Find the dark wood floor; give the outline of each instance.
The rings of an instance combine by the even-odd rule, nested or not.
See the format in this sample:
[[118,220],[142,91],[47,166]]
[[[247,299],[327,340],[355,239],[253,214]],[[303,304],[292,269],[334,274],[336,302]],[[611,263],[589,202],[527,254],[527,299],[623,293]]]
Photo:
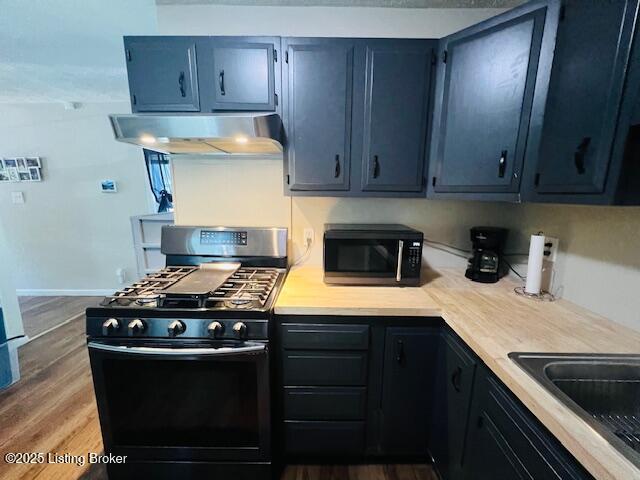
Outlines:
[[19,301],[20,308],[22,315],[25,334],[32,338],[57,326],[64,322],[76,317],[83,316],[86,308],[90,305],[95,305],[102,299],[98,297],[62,297],[60,296],[48,297],[20,296]]
[[[106,473],[103,467],[91,468],[69,464],[8,464],[3,460],[6,452],[51,452],[86,456],[88,452],[99,452],[103,449],[85,340],[84,309],[87,304],[95,304],[95,299],[84,297],[85,305],[76,297],[67,297],[68,301],[55,297],[22,299],[26,317],[34,319],[32,332],[45,331],[57,324],[52,320],[66,317],[67,323],[39,337],[20,348],[21,381],[0,392],[0,480],[32,479],[45,480],[106,480]],[[433,471],[428,465],[369,465],[345,466],[291,465],[286,468],[281,480],[437,480]]]
[[[3,460],[6,452],[53,452],[87,456],[87,452],[102,452],[102,444],[86,345],[84,317],[80,315],[58,328],[35,339],[19,349],[21,380],[7,389],[0,392],[0,478],[4,480],[23,479],[62,480],[78,478],[86,468],[72,464],[8,464]],[[71,308],[63,303],[50,310],[50,315],[59,318]]]

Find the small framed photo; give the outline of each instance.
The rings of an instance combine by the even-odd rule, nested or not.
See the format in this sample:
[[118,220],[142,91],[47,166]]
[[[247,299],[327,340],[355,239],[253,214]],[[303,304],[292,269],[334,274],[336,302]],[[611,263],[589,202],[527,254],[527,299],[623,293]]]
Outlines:
[[24,173],[28,173],[26,162],[26,158],[22,157],[19,157],[15,159],[16,161],[16,165],[18,169],[19,172]]
[[36,167],[30,167],[29,170],[30,181],[40,181],[42,180],[41,175],[40,168]]
[[2,169],[0,171],[0,182],[8,182],[9,180],[9,176],[6,170]]
[[38,167],[38,168],[42,167],[40,157],[25,157],[26,165],[29,168],[34,167]]
[[17,168],[17,163],[15,158],[4,158],[3,161],[5,169],[13,168]]
[[18,172],[20,182],[21,181],[31,181],[31,177],[29,172]]
[[17,169],[17,167],[10,167],[6,169],[9,179],[10,182],[16,182],[20,181],[19,173]]
[[104,193],[116,193],[117,191],[117,182],[113,180],[102,180],[101,183],[101,191]]

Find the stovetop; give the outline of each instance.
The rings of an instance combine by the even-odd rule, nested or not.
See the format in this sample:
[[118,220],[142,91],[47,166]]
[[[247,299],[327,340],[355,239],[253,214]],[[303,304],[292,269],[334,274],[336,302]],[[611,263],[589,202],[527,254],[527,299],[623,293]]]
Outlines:
[[171,266],[150,274],[135,283],[104,298],[99,307],[110,309],[141,309],[148,313],[166,310],[197,311],[250,311],[261,312],[270,310],[286,271],[281,268],[255,267],[241,267],[216,289],[203,295],[173,295],[163,291],[169,287],[176,284],[200,267],[194,266]]

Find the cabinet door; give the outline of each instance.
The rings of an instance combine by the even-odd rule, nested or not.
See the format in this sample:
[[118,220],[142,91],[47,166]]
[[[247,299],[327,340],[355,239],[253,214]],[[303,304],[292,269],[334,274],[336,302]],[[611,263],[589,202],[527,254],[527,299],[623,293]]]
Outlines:
[[521,173],[538,66],[545,29],[545,21],[550,22],[551,13],[546,2],[530,2],[523,6],[446,38],[441,42],[434,119],[431,180],[433,192],[454,192],[515,193],[519,191]]
[[210,58],[207,65],[211,70],[209,77],[212,82],[211,88],[213,95],[211,110],[216,111],[275,111],[275,41],[260,42],[250,38],[222,39],[214,37],[210,39]]
[[472,480],[518,479],[588,479],[592,478],[564,448],[499,382],[494,376],[485,369],[478,371],[477,385],[474,389],[467,444],[468,459],[464,465],[465,478]]
[[125,45],[129,85],[133,112],[195,112],[200,111],[196,59],[196,39],[189,37],[125,37]]
[[423,173],[425,158],[428,100],[430,91],[430,72],[432,53],[432,43],[428,41],[402,42],[393,41],[380,41],[366,46],[366,70],[362,186],[363,191],[421,192],[424,188]]
[[285,39],[285,67],[288,92],[285,96],[284,112],[287,135],[288,183],[290,190],[349,190],[351,138],[354,44],[351,40],[331,39]]
[[532,181],[535,193],[598,193],[604,190],[624,83],[637,5],[637,0],[619,1],[605,1],[595,2],[566,2],[558,29],[553,65],[544,116],[540,147],[530,155],[532,164],[537,166]]
[[437,360],[438,340],[439,334],[437,328],[416,327],[407,328],[393,327],[386,330],[384,365],[382,393],[380,443],[380,453],[394,455],[426,455],[429,414],[431,410]]
[[431,429],[429,433],[429,450],[433,458],[435,466],[444,480],[458,480],[463,478],[463,462],[465,454],[465,443],[472,393],[477,362],[474,355],[468,351],[453,335],[447,333],[442,336],[439,350],[438,361],[438,377],[436,389],[436,396]]

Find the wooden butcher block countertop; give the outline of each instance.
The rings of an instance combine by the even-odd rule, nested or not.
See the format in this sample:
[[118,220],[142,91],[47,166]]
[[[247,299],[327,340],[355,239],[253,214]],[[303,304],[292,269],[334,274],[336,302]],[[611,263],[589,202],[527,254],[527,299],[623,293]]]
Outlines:
[[595,353],[640,353],[640,333],[604,318],[564,300],[546,303],[514,295],[513,289],[517,284],[506,278],[495,284],[480,284],[467,280],[461,272],[449,269],[424,270],[421,287],[375,287],[329,286],[323,283],[321,267],[301,266],[290,271],[275,306],[275,314],[284,315],[440,316],[581,463],[597,479],[640,479],[640,471],[587,424],[535,381],[507,357],[510,352]]

